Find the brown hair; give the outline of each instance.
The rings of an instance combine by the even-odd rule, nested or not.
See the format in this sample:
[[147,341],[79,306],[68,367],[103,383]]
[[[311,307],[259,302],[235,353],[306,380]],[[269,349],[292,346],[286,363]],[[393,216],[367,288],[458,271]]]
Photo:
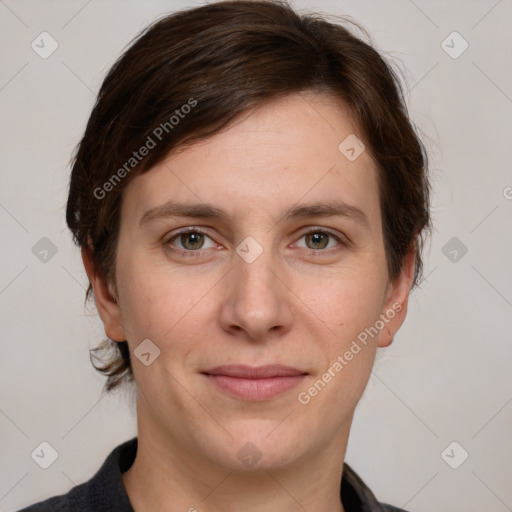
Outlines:
[[[280,95],[309,90],[334,95],[346,104],[357,122],[365,145],[378,166],[383,230],[390,279],[398,277],[409,251],[416,249],[413,285],[417,284],[422,268],[421,252],[425,234],[430,227],[427,153],[409,118],[400,83],[394,71],[371,45],[357,37],[341,24],[328,22],[324,17],[315,14],[299,15],[286,2],[241,0],[219,2],[171,14],[157,21],[141,33],[111,68],[102,85],[82,139],[73,156],[66,220],[76,244],[90,247],[97,270],[115,285],[115,260],[123,190],[131,180],[161,161],[173,148],[186,146],[220,131],[239,115]],[[108,392],[125,380],[133,380],[128,343],[106,340],[90,353],[93,366],[109,377],[105,387]],[[89,284],[85,300],[90,299],[92,288]],[[101,355],[106,348],[109,355],[105,360]]]

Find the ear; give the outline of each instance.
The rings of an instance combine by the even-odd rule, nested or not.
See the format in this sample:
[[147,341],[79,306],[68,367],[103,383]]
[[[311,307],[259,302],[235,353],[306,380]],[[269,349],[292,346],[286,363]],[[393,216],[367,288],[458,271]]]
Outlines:
[[378,347],[387,347],[392,343],[393,337],[401,327],[406,317],[407,312],[408,300],[415,269],[415,257],[416,251],[413,245],[407,256],[404,266],[400,274],[394,281],[390,282],[387,290],[385,303],[380,317],[384,322],[384,327],[379,331]]
[[120,308],[116,299],[112,284],[98,272],[94,263],[92,250],[87,247],[82,247],[81,253],[83,262],[90,282],[93,289],[96,306],[101,319],[104,325],[105,332],[108,337],[115,341],[126,341],[127,338],[123,327]]

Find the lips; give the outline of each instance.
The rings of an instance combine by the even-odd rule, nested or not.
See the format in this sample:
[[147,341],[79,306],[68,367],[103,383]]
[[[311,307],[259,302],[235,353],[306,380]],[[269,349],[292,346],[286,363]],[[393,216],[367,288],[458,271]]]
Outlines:
[[214,384],[216,389],[233,398],[245,401],[259,401],[268,400],[289,390],[299,384],[308,374],[308,373],[293,367],[278,365],[272,365],[257,367],[252,367],[244,365],[232,365],[228,366],[221,366],[202,372],[211,383]]
[[202,372],[208,375],[221,375],[229,377],[233,377],[249,379],[259,379],[279,377],[288,377],[293,376],[306,375],[307,372],[288,366],[278,365],[270,365],[258,367],[252,367],[244,365],[228,365],[224,366],[221,366]]

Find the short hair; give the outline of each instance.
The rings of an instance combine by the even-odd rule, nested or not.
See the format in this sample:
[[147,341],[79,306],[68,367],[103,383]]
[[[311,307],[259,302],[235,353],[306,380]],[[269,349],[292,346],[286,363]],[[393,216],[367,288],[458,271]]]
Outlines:
[[[401,84],[395,72],[372,45],[363,41],[340,23],[331,23],[318,14],[300,14],[282,0],[236,0],[215,3],[170,14],[155,22],[136,37],[110,70],[103,82],[83,136],[73,155],[66,219],[76,245],[90,247],[97,271],[115,285],[115,263],[123,191],[130,181],[163,160],[172,149],[186,146],[217,133],[242,114],[282,95],[309,91],[331,95],[347,106],[360,131],[360,137],[377,166],[380,204],[388,273],[391,280],[399,275],[410,252],[415,250],[415,265],[412,286],[417,285],[422,269],[421,254],[426,233],[430,228],[428,167],[426,150],[409,118]],[[114,389],[125,380],[134,380],[127,343],[107,339],[90,353],[94,367],[107,376],[106,391]],[[85,302],[90,298],[92,289],[89,282]]]

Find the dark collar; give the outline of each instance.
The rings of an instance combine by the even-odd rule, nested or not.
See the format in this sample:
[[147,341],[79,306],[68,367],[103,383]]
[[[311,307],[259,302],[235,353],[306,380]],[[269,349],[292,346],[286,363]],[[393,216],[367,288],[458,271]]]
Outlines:
[[[20,512],[41,512],[51,510],[73,510],[73,512],[134,512],[125,489],[122,479],[122,474],[129,469],[134,462],[137,450],[137,437],[120,444],[110,453],[97,473],[88,481],[71,489],[66,495],[57,496],[24,509]],[[399,509],[378,502],[371,491],[349,465],[345,463],[340,488],[340,497],[346,512],[400,512]]]
[[[352,468],[346,463],[344,464],[343,476],[341,482],[340,497],[346,512],[383,512],[387,510],[386,506],[377,501],[376,497],[368,487]],[[105,485],[105,479],[111,482],[116,491],[114,494],[118,494],[120,499],[124,500],[129,507],[126,511],[133,511],[128,499],[121,477],[121,474],[129,469],[134,461],[137,449],[137,438],[133,438],[117,447],[113,450],[96,476],[96,483],[98,487]]]

